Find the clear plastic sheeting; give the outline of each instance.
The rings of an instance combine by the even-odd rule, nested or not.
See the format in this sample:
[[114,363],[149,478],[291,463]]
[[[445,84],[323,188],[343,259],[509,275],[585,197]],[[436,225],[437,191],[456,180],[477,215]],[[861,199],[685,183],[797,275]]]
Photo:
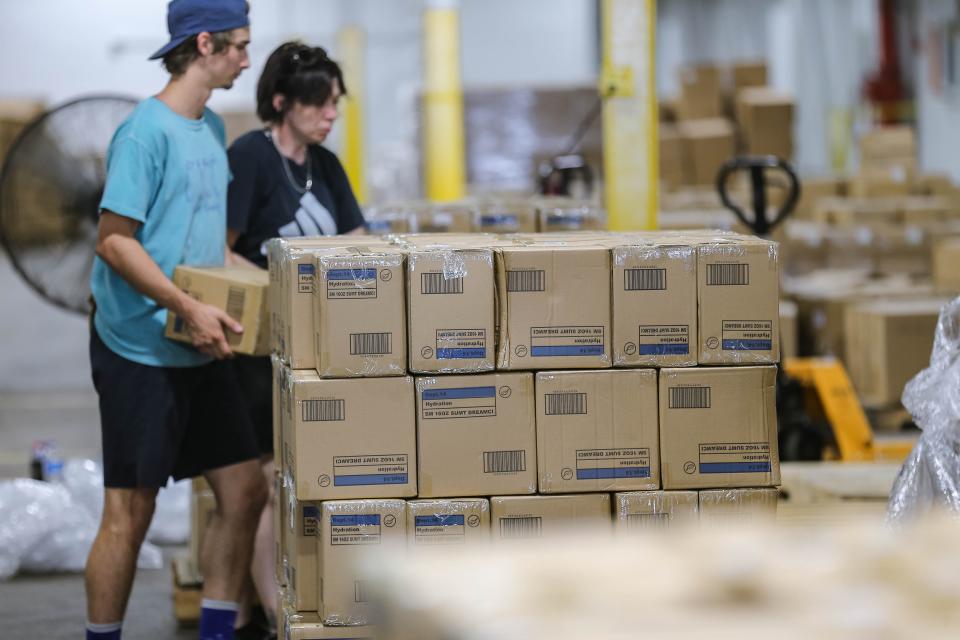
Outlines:
[[892,489],[888,509],[888,520],[898,522],[934,509],[944,509],[960,515],[960,298],[956,298],[942,308],[937,325],[929,367],[921,371],[906,385],[902,397],[903,404],[923,433],[901,469]]
[[[97,464],[87,460],[69,460],[65,466],[63,482],[52,483],[23,479],[0,482],[0,579],[8,579],[18,572],[42,573],[59,572],[78,572],[83,570],[89,550],[97,533],[102,505],[102,474]],[[162,568],[162,554],[158,548],[149,543],[143,543],[138,561],[138,568]],[[100,497],[92,488],[95,480],[98,484]]]

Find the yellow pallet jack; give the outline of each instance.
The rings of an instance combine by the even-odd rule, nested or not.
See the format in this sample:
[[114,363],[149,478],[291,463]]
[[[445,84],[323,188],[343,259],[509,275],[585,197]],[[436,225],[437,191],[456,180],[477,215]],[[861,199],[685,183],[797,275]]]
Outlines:
[[[876,438],[850,379],[842,363],[833,358],[787,358],[782,363],[778,375],[777,402],[780,454],[781,460],[836,460],[848,462],[880,461],[901,463],[909,453],[916,440],[908,438],[886,439]],[[767,236],[792,213],[800,194],[800,182],[789,163],[774,156],[740,156],[730,159],[718,172],[717,187],[722,203],[758,236]],[[732,200],[727,189],[728,177],[739,171],[748,171],[751,184],[753,211],[751,216]],[[786,189],[784,203],[777,211],[767,207],[767,186]],[[768,173],[780,174],[768,182]]]

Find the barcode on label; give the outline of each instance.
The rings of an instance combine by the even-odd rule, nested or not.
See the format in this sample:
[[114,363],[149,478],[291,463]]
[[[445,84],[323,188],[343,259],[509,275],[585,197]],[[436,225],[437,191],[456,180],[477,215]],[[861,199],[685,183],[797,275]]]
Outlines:
[[232,318],[239,321],[243,315],[245,300],[245,289],[237,287],[229,287],[226,308],[226,313]]
[[662,290],[666,290],[666,268],[634,268],[624,270],[624,290],[629,291]]
[[368,594],[367,581],[358,581],[360,580],[354,582],[355,596],[355,602],[359,603],[368,602]]
[[483,461],[484,473],[492,473],[521,472],[526,470],[525,450],[514,450],[512,451],[491,451],[483,452]]
[[668,526],[670,517],[670,513],[654,513],[626,514],[626,523],[628,528],[655,528]]
[[302,421],[306,422],[313,421],[345,421],[345,401],[341,399],[330,399],[328,400],[304,400],[302,403]]
[[583,415],[587,414],[587,393],[580,393],[569,392],[567,393],[557,393],[545,394],[545,415]]
[[500,538],[507,539],[535,538],[540,537],[541,531],[542,517],[510,517],[500,518]]
[[447,278],[441,273],[421,273],[421,294],[462,294],[464,290],[463,287],[463,278]]
[[533,270],[531,271],[507,271],[507,288],[508,292],[530,292],[545,291],[545,270]]
[[721,286],[734,285],[749,285],[749,264],[730,263],[728,264],[711,264],[707,265],[707,285],[717,285]]
[[388,332],[384,333],[364,333],[350,334],[350,355],[380,355],[392,353],[392,334]]
[[701,409],[710,408],[711,404],[710,391],[710,387],[669,387],[669,409]]

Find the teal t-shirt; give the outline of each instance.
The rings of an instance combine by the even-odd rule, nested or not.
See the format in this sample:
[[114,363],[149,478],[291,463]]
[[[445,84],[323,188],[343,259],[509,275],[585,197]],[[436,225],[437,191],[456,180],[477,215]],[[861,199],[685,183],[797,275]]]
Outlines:
[[[157,98],[150,98],[140,103],[116,131],[108,149],[106,185],[99,207],[143,223],[135,236],[165,274],[171,278],[176,265],[223,266],[226,238],[226,204],[229,170],[225,147],[225,132],[222,120],[208,108],[201,119],[195,120],[178,115]],[[203,365],[212,359],[190,346],[163,337],[167,311],[150,298],[139,293],[97,256],[94,262],[91,285],[97,308],[94,321],[99,336],[110,349],[124,358],[151,366],[182,367]]]

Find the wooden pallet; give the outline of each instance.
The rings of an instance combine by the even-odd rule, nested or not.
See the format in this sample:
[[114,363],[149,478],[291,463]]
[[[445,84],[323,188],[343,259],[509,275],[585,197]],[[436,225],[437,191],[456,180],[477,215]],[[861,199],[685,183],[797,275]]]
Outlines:
[[196,566],[188,555],[181,555],[174,558],[172,562],[173,592],[173,605],[175,618],[180,626],[195,626],[199,623],[202,599],[202,579]]

